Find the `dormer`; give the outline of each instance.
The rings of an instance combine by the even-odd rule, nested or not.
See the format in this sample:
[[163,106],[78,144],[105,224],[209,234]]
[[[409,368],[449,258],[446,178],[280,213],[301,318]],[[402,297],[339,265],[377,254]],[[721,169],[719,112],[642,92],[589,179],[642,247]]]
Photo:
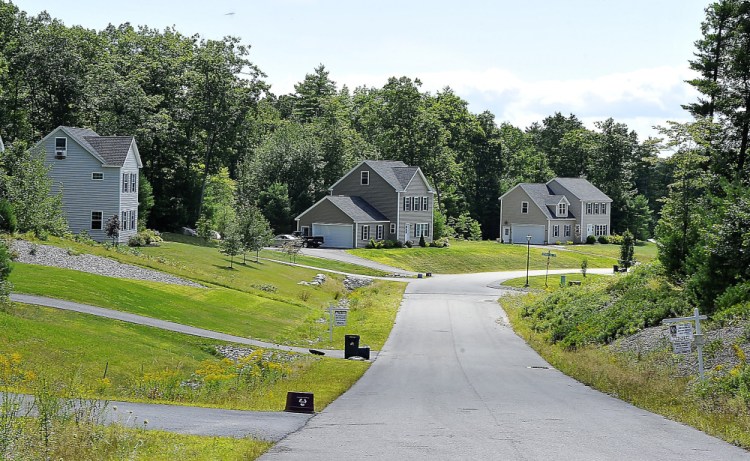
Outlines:
[[55,137],[55,159],[65,159],[67,156],[67,137]]

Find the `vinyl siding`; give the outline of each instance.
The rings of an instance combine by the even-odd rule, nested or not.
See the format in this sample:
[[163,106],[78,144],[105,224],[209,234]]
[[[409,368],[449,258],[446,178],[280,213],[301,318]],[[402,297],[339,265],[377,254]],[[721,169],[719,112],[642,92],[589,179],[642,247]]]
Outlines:
[[[389,219],[394,222],[396,221],[397,211],[396,203],[397,199],[397,193],[394,188],[366,165],[363,164],[342,179],[332,190],[331,195],[354,196],[360,196],[378,210]],[[369,185],[360,185],[361,171],[370,171],[369,178]]]
[[[420,240],[416,236],[416,224],[425,223],[429,225],[428,234],[424,239],[428,242],[432,241],[433,231],[433,219],[434,193],[429,191],[429,187],[424,181],[418,173],[412,180],[405,191],[399,194],[399,205],[401,209],[399,213],[399,222],[396,239],[403,241],[405,240],[405,228],[406,224],[410,225],[409,239],[416,243]],[[428,210],[422,212],[420,207],[420,211],[403,211],[404,197],[416,197],[421,201],[422,197],[428,197]]]
[[[581,224],[581,234],[577,238],[571,239],[578,243],[584,243],[587,237],[586,233],[587,225],[591,224],[596,225],[608,225],[608,233],[611,233],[611,201],[607,202],[607,215],[586,215],[586,203],[594,203],[588,200],[583,200],[573,194],[564,187],[555,181],[551,181],[547,185],[554,194],[565,195],[570,202],[570,210],[576,217],[576,224]],[[595,201],[601,204],[602,201]]]
[[[511,226],[515,224],[532,224],[545,226],[545,235],[549,235],[548,222],[546,215],[542,212],[520,187],[516,187],[509,192],[501,201],[501,226]],[[525,214],[521,212],[521,203],[524,201],[528,202],[528,213]],[[505,242],[509,244],[514,242]]]
[[120,192],[119,197],[120,217],[123,210],[124,211],[134,210],[136,214],[136,229],[120,230],[119,242],[127,242],[129,238],[137,233],[138,192],[139,182],[138,173],[139,171],[132,145],[125,160],[119,174],[120,184],[118,191],[122,191],[122,174],[135,174],[137,185],[135,192]]

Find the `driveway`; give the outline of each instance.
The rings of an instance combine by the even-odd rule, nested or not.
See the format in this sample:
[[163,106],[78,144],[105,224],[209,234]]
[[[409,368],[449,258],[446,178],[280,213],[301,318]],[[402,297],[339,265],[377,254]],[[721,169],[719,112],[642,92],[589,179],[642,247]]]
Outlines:
[[301,254],[343,262],[362,266],[402,276],[415,276],[417,273],[374,262],[371,260],[352,255],[346,252],[346,250],[340,249],[312,248],[302,248]]
[[390,338],[369,371],[346,393],[309,421],[303,429],[290,435],[261,458],[266,460],[401,459],[415,460],[456,459],[539,460],[556,459],[587,460],[747,460],[749,453],[694,429],[633,406],[589,388],[552,368],[511,330],[496,299],[504,292],[497,288],[500,279],[526,275],[524,270],[506,274],[440,275],[410,282]]

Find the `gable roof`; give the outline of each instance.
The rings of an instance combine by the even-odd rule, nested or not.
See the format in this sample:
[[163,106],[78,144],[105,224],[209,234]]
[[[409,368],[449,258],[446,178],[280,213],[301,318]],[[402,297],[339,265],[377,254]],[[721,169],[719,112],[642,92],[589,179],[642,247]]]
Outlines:
[[60,126],[41,139],[40,144],[54,133],[60,130],[79,144],[82,148],[90,153],[105,166],[116,167],[122,167],[127,157],[132,144],[134,154],[138,167],[142,167],[140,156],[133,136],[101,136],[92,130],[87,128]]
[[554,219],[555,217],[551,212],[547,206],[547,201],[550,196],[550,192],[546,184],[528,183],[520,183],[517,187],[521,188],[536,206],[540,209],[547,219]]
[[547,182],[549,184],[555,182],[567,190],[581,200],[590,201],[598,201],[611,202],[611,199],[599,189],[584,178],[561,178],[557,177]]
[[358,196],[326,196],[325,199],[327,199],[355,222],[366,222],[389,221],[388,218],[362,198]]
[[335,186],[354,171],[358,169],[364,164],[373,172],[379,176],[397,191],[404,191],[418,173],[422,178],[430,191],[434,190],[421,172],[420,167],[410,166],[401,161],[366,160],[359,163],[328,189],[333,190]]

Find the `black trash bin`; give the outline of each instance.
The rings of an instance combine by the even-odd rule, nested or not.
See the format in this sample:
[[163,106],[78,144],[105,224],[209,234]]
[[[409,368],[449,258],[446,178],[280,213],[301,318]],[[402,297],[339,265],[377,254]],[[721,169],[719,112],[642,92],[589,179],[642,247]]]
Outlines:
[[613,265],[613,271],[614,273],[618,273],[619,271],[619,266],[617,265]]
[[366,360],[370,360],[370,347],[368,346],[364,346],[359,348],[358,349],[356,356],[357,355],[362,358]]
[[345,354],[345,358],[347,359],[354,356],[358,356],[360,336],[358,335],[345,335],[345,348],[344,350]]

